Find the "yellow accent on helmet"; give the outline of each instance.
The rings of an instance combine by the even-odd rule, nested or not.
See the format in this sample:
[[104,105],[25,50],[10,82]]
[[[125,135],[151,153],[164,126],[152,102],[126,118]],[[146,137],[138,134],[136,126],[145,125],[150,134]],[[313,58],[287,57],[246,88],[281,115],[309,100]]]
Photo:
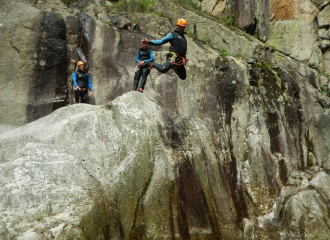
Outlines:
[[185,19],[178,19],[177,24],[179,26],[187,26],[187,23]]
[[77,64],[78,66],[83,65],[84,65],[84,62],[82,61],[78,61]]

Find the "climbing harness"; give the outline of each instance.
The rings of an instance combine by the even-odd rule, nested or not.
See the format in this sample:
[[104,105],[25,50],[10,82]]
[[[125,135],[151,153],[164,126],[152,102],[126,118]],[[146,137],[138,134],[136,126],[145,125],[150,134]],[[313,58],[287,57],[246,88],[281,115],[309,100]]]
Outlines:
[[177,68],[181,66],[182,65],[186,65],[188,63],[188,59],[184,58],[180,56],[176,53],[175,52],[171,52],[171,53],[173,56],[168,59],[172,59],[169,61],[174,65],[176,65],[172,67],[175,68]]

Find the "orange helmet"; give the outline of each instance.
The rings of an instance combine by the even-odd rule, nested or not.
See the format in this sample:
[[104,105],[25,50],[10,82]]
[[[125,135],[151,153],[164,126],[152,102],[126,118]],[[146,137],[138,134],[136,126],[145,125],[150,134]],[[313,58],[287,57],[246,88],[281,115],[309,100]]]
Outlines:
[[84,65],[84,62],[82,61],[78,61],[77,64],[78,66],[83,65]]
[[187,23],[185,19],[178,19],[177,24],[179,26],[187,26]]

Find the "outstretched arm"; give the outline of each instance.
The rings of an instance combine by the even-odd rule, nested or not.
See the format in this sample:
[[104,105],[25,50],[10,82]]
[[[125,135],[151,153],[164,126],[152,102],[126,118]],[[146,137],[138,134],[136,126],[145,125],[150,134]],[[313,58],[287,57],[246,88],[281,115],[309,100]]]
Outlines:
[[157,45],[155,46],[161,45],[167,43],[171,40],[175,38],[173,37],[172,33],[169,33],[167,36],[160,40],[150,40],[147,42],[151,45]]

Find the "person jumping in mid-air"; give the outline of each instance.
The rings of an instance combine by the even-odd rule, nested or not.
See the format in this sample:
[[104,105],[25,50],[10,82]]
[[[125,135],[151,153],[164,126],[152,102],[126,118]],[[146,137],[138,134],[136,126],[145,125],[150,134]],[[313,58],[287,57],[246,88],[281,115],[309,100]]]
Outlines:
[[186,79],[186,70],[184,66],[189,61],[186,58],[187,46],[187,42],[184,35],[184,31],[187,25],[186,19],[179,19],[177,22],[177,27],[174,31],[169,33],[166,37],[160,40],[149,40],[145,38],[142,40],[145,44],[156,45],[161,45],[169,42],[171,45],[169,54],[167,54],[167,58],[166,62],[162,65],[151,62],[149,64],[160,72],[165,73],[171,68],[173,68],[179,78],[183,80]]
[[142,93],[145,85],[146,83],[147,77],[150,71],[150,67],[148,63],[154,60],[153,51],[149,48],[147,47],[148,43],[145,43],[142,39],[142,43],[143,47],[139,49],[139,50],[136,57],[136,61],[138,64],[137,70],[136,70],[134,78],[134,82],[132,91],[136,91],[140,80],[142,74],[142,80],[138,89],[138,91]]

